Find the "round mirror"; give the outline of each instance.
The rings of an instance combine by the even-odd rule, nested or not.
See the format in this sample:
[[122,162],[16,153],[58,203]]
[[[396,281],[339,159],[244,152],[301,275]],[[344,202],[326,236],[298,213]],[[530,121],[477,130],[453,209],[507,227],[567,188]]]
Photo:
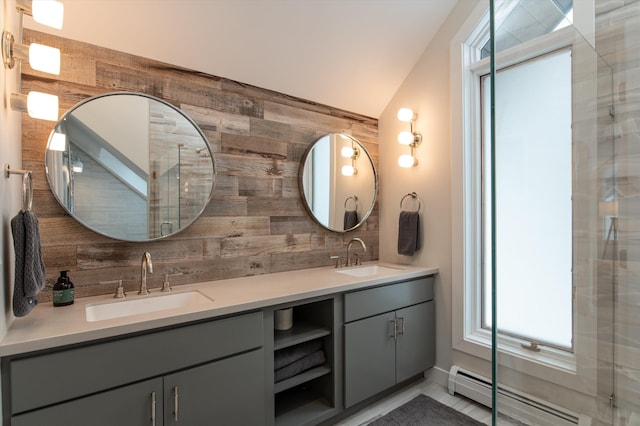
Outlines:
[[48,141],[45,157],[46,173],[50,187],[58,201],[71,216],[93,231],[112,238],[128,241],[150,241],[174,234],[187,227],[202,213],[212,194],[214,181],[214,167],[211,148],[203,133],[191,119],[174,106],[164,101],[144,94],[117,92],[89,98],[70,109],[55,126]]
[[315,221],[331,231],[344,232],[355,229],[366,221],[374,207],[377,190],[377,177],[372,159],[362,144],[350,135],[342,134],[328,134],[317,140],[306,153],[301,163],[300,186],[305,207]]

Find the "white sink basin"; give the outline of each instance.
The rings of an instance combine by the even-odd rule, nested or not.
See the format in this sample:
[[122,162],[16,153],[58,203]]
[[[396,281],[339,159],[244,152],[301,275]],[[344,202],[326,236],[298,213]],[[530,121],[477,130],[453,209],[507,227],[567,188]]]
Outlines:
[[190,291],[188,292],[163,294],[156,296],[131,296],[131,298],[106,303],[86,305],[86,317],[87,321],[92,322],[118,318],[167,310],[182,308],[214,302],[209,298],[197,291]]
[[341,269],[335,270],[335,272],[352,276],[359,277],[364,277],[378,275],[388,273],[394,273],[399,271],[401,269],[388,267],[377,265],[368,265],[370,266],[352,267]]

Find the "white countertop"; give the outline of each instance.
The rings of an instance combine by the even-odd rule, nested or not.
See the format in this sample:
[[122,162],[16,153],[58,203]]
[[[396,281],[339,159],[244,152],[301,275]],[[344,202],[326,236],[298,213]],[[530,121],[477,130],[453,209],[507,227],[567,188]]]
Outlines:
[[[92,322],[86,321],[86,306],[101,303],[119,303],[112,295],[78,298],[73,305],[53,308],[52,303],[41,303],[27,316],[15,319],[0,344],[0,356],[4,356],[67,345],[188,322],[248,311],[297,301],[310,298],[355,290],[386,283],[438,273],[438,268],[391,264],[379,262],[369,262],[361,266],[378,265],[393,268],[371,276],[357,277],[339,273],[332,267],[323,267],[184,285],[174,287],[173,293],[197,290],[214,301],[195,306]],[[136,298],[161,296],[159,289],[151,289],[152,296],[139,296],[131,292],[124,301]]]

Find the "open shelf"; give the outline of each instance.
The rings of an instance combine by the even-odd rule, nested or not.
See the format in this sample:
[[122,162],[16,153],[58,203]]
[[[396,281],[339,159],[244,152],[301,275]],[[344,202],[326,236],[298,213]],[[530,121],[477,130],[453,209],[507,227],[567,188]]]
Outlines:
[[288,379],[275,383],[274,390],[276,394],[299,385],[330,373],[331,369],[328,364],[324,364],[301,373]]
[[316,423],[328,418],[336,412],[336,388],[334,367],[335,359],[335,341],[334,330],[335,326],[333,298],[293,305],[293,327],[288,330],[274,330],[274,353],[280,350],[288,348],[296,349],[292,347],[316,340],[321,340],[326,359],[324,364],[317,366],[274,384],[274,398],[275,420],[276,426],[297,426]]
[[335,409],[330,401],[323,396],[323,394],[312,388],[310,389],[297,389],[289,390],[287,394],[282,397],[277,396],[278,399],[275,422],[277,426],[297,426],[307,424],[313,424],[315,420],[325,417]]
[[301,320],[296,322],[290,330],[282,331],[275,331],[274,338],[274,350],[278,350],[318,338],[330,335],[332,331],[326,327],[322,327],[306,321]]

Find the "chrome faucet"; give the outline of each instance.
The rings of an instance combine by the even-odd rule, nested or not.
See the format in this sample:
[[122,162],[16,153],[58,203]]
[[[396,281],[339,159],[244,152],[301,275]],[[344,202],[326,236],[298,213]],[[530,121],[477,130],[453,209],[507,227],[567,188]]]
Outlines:
[[[355,242],[359,242],[366,253],[367,249],[366,245],[362,239],[358,238],[352,238],[349,242],[347,246],[347,265],[345,266],[350,266],[354,265],[351,260],[350,252],[352,244]],[[356,254],[356,260],[355,265],[359,265],[360,263],[359,258]]]
[[143,255],[141,263],[141,278],[140,287],[138,295],[148,295],[149,293],[147,286],[147,272],[153,273],[153,266],[150,253],[146,251]]

